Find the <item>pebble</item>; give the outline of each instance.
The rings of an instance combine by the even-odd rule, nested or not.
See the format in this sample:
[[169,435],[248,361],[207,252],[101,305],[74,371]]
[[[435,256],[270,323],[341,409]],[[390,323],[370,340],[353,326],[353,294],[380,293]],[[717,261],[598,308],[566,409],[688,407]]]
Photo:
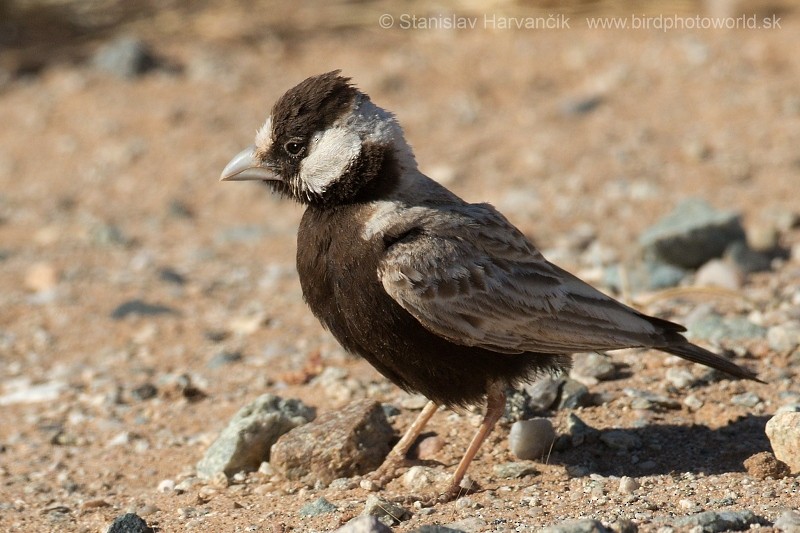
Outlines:
[[744,280],[742,272],[735,266],[724,260],[718,259],[712,259],[701,266],[696,273],[694,281],[694,285],[700,287],[718,287],[731,290],[737,290],[741,288]]
[[581,383],[573,379],[565,379],[560,389],[561,398],[559,404],[559,409],[574,409],[578,407],[583,407],[591,405],[591,396],[587,387]]
[[742,275],[752,273],[770,271],[772,264],[773,254],[769,254],[764,252],[753,250],[744,242],[733,242],[726,250],[725,257],[729,262],[733,263]]
[[67,387],[66,383],[59,381],[50,381],[42,383],[32,384],[29,378],[19,378],[8,380],[3,383],[2,390],[8,391],[0,397],[0,406],[7,405],[48,402],[53,402],[58,399]]
[[480,533],[484,531],[487,526],[487,521],[477,515],[446,524],[447,527],[465,533]]
[[628,476],[624,476],[620,478],[619,488],[618,491],[623,494],[631,494],[635,492],[641,486],[639,482],[635,479]]
[[116,518],[107,531],[107,533],[152,533],[155,531],[148,526],[144,519],[143,519],[134,513],[127,513]]
[[336,529],[334,533],[392,533],[392,529],[382,522],[375,516],[360,516],[351,520],[338,529]]
[[509,447],[516,457],[524,460],[539,459],[546,458],[556,438],[556,433],[550,420],[542,418],[533,419],[515,422],[511,427],[509,435]]
[[785,533],[800,533],[800,511],[796,510],[787,510],[780,515],[774,524],[774,528]]
[[158,394],[158,390],[156,386],[151,383],[145,383],[141,385],[136,387],[131,390],[131,396],[135,399],[139,401],[143,401],[154,398]]
[[573,359],[573,366],[570,372],[570,377],[579,381],[583,382],[581,378],[593,378],[599,381],[603,381],[613,378],[616,373],[616,369],[608,355],[591,352],[591,353],[574,354]]
[[675,526],[686,529],[691,528],[693,533],[714,533],[726,531],[741,531],[749,529],[750,525],[759,524],[761,520],[751,511],[746,510],[742,511],[707,511],[675,519]]
[[166,493],[173,492],[175,489],[176,484],[174,480],[170,479],[165,479],[160,481],[157,487],[157,491],[162,493]]
[[208,362],[206,366],[210,369],[217,369],[234,363],[239,362],[243,359],[243,354],[239,351],[229,351],[225,350],[214,355]]
[[390,442],[394,435],[392,427],[387,421],[380,403],[366,399],[354,402],[344,408],[327,412],[306,425],[300,426],[279,438],[271,448],[270,462],[277,472],[292,480],[303,480],[313,485],[317,481],[327,484],[336,478],[362,475],[380,466],[390,449]]
[[374,495],[369,495],[366,500],[364,512],[361,514],[378,517],[385,525],[395,525],[401,522],[409,519],[413,515],[408,510],[394,503]]
[[573,413],[570,413],[567,418],[567,431],[571,438],[573,447],[579,446],[585,443],[587,444],[591,444],[595,442],[600,438],[600,431],[591,427],[581,420],[578,416]]
[[410,533],[467,533],[460,529],[455,529],[450,527],[439,525],[424,525],[411,531]]
[[112,312],[110,317],[116,320],[121,320],[129,316],[155,316],[169,314],[176,314],[176,310],[172,308],[158,304],[153,304],[137,299],[126,301],[118,305]]
[[770,327],[767,332],[767,339],[770,349],[783,353],[787,353],[791,352],[800,346],[800,322],[792,320]]
[[448,479],[448,473],[425,466],[415,465],[408,469],[402,477],[402,483],[409,491],[417,493],[423,492],[433,486]]
[[605,100],[604,96],[597,94],[593,94],[587,96],[569,99],[560,105],[560,110],[562,114],[568,117],[573,116],[579,116],[586,115],[598,108]]
[[307,423],[315,418],[315,410],[295,399],[285,399],[266,393],[239,410],[197,464],[197,472],[201,477],[210,478],[221,471],[229,476],[241,471],[258,469],[262,462],[270,459],[270,447],[284,434],[296,427]]
[[760,480],[769,479],[782,479],[790,474],[790,470],[787,464],[778,460],[773,453],[765,451],[751,456],[744,461],[744,466],[750,476]]
[[320,515],[334,512],[338,510],[336,506],[323,497],[320,497],[315,500],[306,504],[299,509],[298,514],[307,517]]
[[684,367],[670,367],[665,374],[665,378],[677,389],[683,389],[691,387],[697,381],[691,371]]
[[702,199],[690,198],[680,203],[673,211],[642,233],[638,241],[646,252],[651,251],[658,257],[669,264],[684,268],[694,269],[714,258],[721,257],[728,246],[733,242],[745,240],[745,234],[738,213],[717,211]]
[[124,36],[115,39],[99,48],[92,58],[92,64],[98,69],[124,79],[133,79],[153,68],[157,62],[145,43],[136,37]]
[[735,405],[738,405],[751,408],[756,406],[762,401],[759,396],[752,392],[746,392],[744,393],[735,395],[730,398],[730,402]]
[[433,436],[425,437],[416,445],[416,457],[421,460],[428,460],[433,459],[444,446],[445,442],[440,436],[436,435]]
[[552,407],[559,395],[559,389],[563,381],[562,379],[546,377],[525,386],[524,389],[529,397],[527,402],[529,408],[536,412],[547,411]]
[[683,403],[685,405],[691,410],[697,410],[703,407],[704,402],[694,395],[690,394],[684,398]]
[[632,398],[631,405],[631,409],[642,410],[675,409],[680,409],[680,402],[661,395],[656,394],[649,391],[645,391],[629,388],[625,388],[623,393]]
[[783,412],[772,417],[766,424],[766,433],[776,458],[781,461],[787,464],[792,473],[800,473],[800,412]]
[[502,479],[519,479],[530,475],[534,475],[538,473],[532,464],[519,462],[508,462],[495,465],[493,468],[493,475]]
[[[629,290],[634,293],[659,290],[677,286],[691,271],[667,263],[655,257],[653,253],[645,254],[643,261],[632,265],[611,265],[604,270],[603,279],[604,284],[615,291],[620,292]],[[624,269],[624,284],[623,281],[623,267]]]
[[538,530],[541,533],[609,533],[609,530],[604,527],[600,521],[592,519],[582,519],[580,520],[567,521],[560,524],[542,528]]
[[609,447],[616,450],[627,451],[642,448],[642,441],[637,435],[626,430],[611,430],[603,432],[600,436],[600,440]]

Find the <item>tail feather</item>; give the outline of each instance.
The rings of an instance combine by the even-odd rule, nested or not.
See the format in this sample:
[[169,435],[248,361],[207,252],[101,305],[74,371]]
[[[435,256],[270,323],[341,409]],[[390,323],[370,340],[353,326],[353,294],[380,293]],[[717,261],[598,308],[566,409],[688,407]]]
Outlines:
[[763,383],[754,372],[739,366],[725,358],[692,343],[680,336],[680,340],[677,339],[673,342],[665,346],[658,346],[657,349],[676,355],[687,360],[708,366],[716,369],[738,378],[751,380]]

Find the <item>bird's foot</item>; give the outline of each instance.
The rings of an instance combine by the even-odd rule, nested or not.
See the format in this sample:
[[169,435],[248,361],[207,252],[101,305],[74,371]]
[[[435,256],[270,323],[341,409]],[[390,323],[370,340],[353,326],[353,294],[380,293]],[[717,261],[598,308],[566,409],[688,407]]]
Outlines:
[[408,505],[414,505],[424,507],[431,507],[438,504],[447,503],[474,492],[481,488],[474,482],[468,482],[472,484],[466,489],[463,483],[459,485],[450,483],[445,491],[433,491],[429,493],[419,494],[409,494],[399,495],[395,497],[389,498],[392,502]]
[[400,469],[406,465],[407,461],[405,457],[396,454],[390,453],[378,469],[366,476],[366,479],[378,486],[376,487],[383,488],[391,481],[398,477]]

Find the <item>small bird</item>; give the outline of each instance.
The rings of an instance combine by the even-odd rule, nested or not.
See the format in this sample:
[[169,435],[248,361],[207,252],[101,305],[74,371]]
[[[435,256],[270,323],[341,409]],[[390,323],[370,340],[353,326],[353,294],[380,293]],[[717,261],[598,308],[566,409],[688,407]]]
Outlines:
[[395,115],[377,106],[337,70],[305,79],[278,99],[255,138],[255,144],[236,155],[222,171],[221,180],[261,180],[276,192],[306,206],[297,233],[297,268],[304,298],[313,313],[347,350],[364,358],[380,373],[404,390],[424,394],[430,401],[373,477],[381,485],[393,477],[421,430],[439,407],[464,407],[485,401],[486,413],[482,423],[459,464],[447,490],[434,496],[432,501],[446,501],[458,495],[469,464],[505,409],[505,389],[548,373],[568,370],[573,353],[638,347],[652,348],[718,369],[738,378],[757,380],[755,374],[685,339],[684,326],[642,313],[606,295],[566,271],[547,261],[527,237],[489,203],[470,204],[421,172]]

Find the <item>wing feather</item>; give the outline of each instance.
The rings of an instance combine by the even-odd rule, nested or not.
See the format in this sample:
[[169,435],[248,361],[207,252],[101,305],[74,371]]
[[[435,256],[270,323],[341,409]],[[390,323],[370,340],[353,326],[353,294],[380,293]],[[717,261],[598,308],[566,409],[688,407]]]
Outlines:
[[449,206],[446,214],[436,209],[416,210],[416,216],[405,220],[393,231],[409,235],[391,244],[379,265],[378,276],[386,292],[427,329],[455,343],[506,353],[534,352],[555,354],[651,345],[660,328],[640,313],[603,294],[581,280],[547,261],[521,233],[497,211],[487,204]]

